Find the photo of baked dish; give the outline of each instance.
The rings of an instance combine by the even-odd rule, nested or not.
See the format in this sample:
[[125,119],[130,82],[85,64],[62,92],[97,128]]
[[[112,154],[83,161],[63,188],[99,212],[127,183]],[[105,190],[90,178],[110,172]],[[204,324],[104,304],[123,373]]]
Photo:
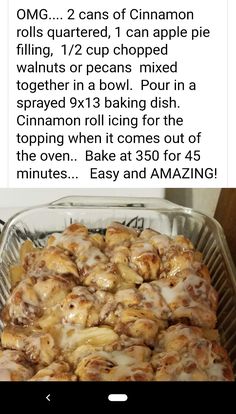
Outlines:
[[85,225],[78,223],[71,224],[63,232],[50,235],[44,247],[38,247],[28,239],[20,246],[20,263],[10,266],[11,293],[1,313],[1,319],[4,325],[1,335],[0,362],[0,380],[11,381],[232,381],[234,376],[226,350],[221,346],[218,332],[216,328],[217,292],[213,287],[208,269],[203,263],[201,253],[196,250],[190,240],[179,234],[172,238],[151,229],[139,230],[114,222],[108,226],[104,235],[89,231]]

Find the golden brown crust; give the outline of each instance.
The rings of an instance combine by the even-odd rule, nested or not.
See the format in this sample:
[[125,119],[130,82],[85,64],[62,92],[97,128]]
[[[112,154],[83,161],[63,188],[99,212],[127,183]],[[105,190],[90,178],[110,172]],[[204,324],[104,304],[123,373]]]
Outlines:
[[149,361],[150,359],[148,348],[135,346],[137,347],[130,347],[123,351],[116,351],[108,353],[103,351],[97,352],[95,351],[87,356],[84,356],[78,364],[75,372],[80,381],[149,381],[153,380],[153,368]]
[[107,229],[105,236],[90,232],[84,224],[76,223],[66,228],[63,233],[50,235],[45,248],[37,248],[28,240],[22,244],[20,251],[20,263],[15,264],[10,271],[13,287],[11,294],[2,312],[2,317],[5,327],[1,335],[1,344],[4,350],[0,352],[0,377],[10,380],[57,381],[105,381],[216,380],[233,380],[232,368],[226,352],[220,345],[218,332],[214,328],[216,323],[217,293],[211,285],[209,271],[202,261],[202,255],[193,248],[192,242],[180,234],[172,238],[147,228],[141,232],[113,222]]
[[23,381],[27,380],[32,377],[34,372],[32,368],[28,362],[27,362],[23,353],[18,351],[12,350],[0,350],[0,381]]
[[7,324],[9,323],[17,325],[29,325],[35,322],[39,318],[43,316],[45,309],[50,308],[61,302],[74,285],[74,284],[71,280],[58,275],[46,277],[43,272],[43,277],[27,277],[20,282],[13,290],[2,312],[2,320]]
[[47,272],[51,272],[62,275],[72,275],[76,278],[78,278],[78,271],[75,264],[69,255],[62,249],[54,246],[50,246],[50,247],[28,253],[25,258],[24,267],[27,273],[33,276],[38,277],[38,275],[44,271]]
[[70,370],[70,365],[63,361],[56,361],[52,363],[52,364],[45,368],[39,370],[30,380],[31,381],[76,381],[76,377]]
[[214,341],[213,342],[204,337],[204,332],[199,328],[186,326],[179,324],[171,327],[161,333],[159,340],[159,352],[155,353],[152,359],[152,365],[156,371],[155,380],[160,381],[166,380],[193,381],[233,381],[234,378],[231,365],[228,359],[226,351],[222,348],[218,342]]

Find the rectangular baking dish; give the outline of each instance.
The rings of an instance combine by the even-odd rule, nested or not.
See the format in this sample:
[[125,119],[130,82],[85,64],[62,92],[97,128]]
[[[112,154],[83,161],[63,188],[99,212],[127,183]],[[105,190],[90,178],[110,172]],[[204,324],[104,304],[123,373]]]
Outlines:
[[[171,203],[162,199],[156,199],[92,197],[67,197],[49,204],[22,211],[11,218],[3,227],[0,240],[0,310],[4,305],[10,293],[9,266],[17,262],[19,257],[19,248],[24,240],[29,239],[39,246],[43,246],[49,234],[63,231],[65,227],[74,222],[79,221],[83,223],[91,230],[104,233],[107,225],[113,221],[117,221],[129,226],[141,229],[150,227],[162,233],[172,236],[182,234],[189,238],[197,249],[203,253],[204,262],[208,267],[211,274],[212,283],[219,295],[218,318],[218,326],[222,344],[227,350],[232,363],[235,376],[236,376],[236,271],[226,241],[222,228],[217,221],[188,208],[177,207]],[[0,330],[2,325],[0,320]]]

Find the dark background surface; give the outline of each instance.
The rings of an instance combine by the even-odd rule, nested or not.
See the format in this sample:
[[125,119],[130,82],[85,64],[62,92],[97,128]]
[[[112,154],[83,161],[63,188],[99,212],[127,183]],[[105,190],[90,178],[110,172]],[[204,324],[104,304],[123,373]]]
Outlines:
[[221,224],[224,230],[231,254],[236,266],[236,189],[222,189],[219,198],[215,213],[215,217],[217,221]]

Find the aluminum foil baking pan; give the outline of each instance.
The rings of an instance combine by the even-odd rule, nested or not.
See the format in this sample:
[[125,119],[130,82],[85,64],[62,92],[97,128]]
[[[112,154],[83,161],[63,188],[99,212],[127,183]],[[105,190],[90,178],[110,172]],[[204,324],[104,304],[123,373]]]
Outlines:
[[[182,234],[189,238],[197,249],[203,253],[204,261],[211,273],[212,283],[219,295],[219,303],[217,316],[222,345],[227,349],[236,377],[236,272],[222,228],[217,221],[191,209],[178,207],[169,202],[162,199],[150,199],[94,197],[76,197],[64,198],[49,204],[22,211],[11,218],[3,227],[0,240],[0,310],[4,305],[10,293],[9,266],[17,262],[19,257],[19,247],[24,240],[29,239],[39,246],[43,246],[49,234],[62,231],[70,224],[77,221],[84,223],[91,230],[104,233],[107,225],[114,221],[118,221],[132,227],[141,229],[150,227],[170,236]],[[0,320],[0,330],[2,325]]]

